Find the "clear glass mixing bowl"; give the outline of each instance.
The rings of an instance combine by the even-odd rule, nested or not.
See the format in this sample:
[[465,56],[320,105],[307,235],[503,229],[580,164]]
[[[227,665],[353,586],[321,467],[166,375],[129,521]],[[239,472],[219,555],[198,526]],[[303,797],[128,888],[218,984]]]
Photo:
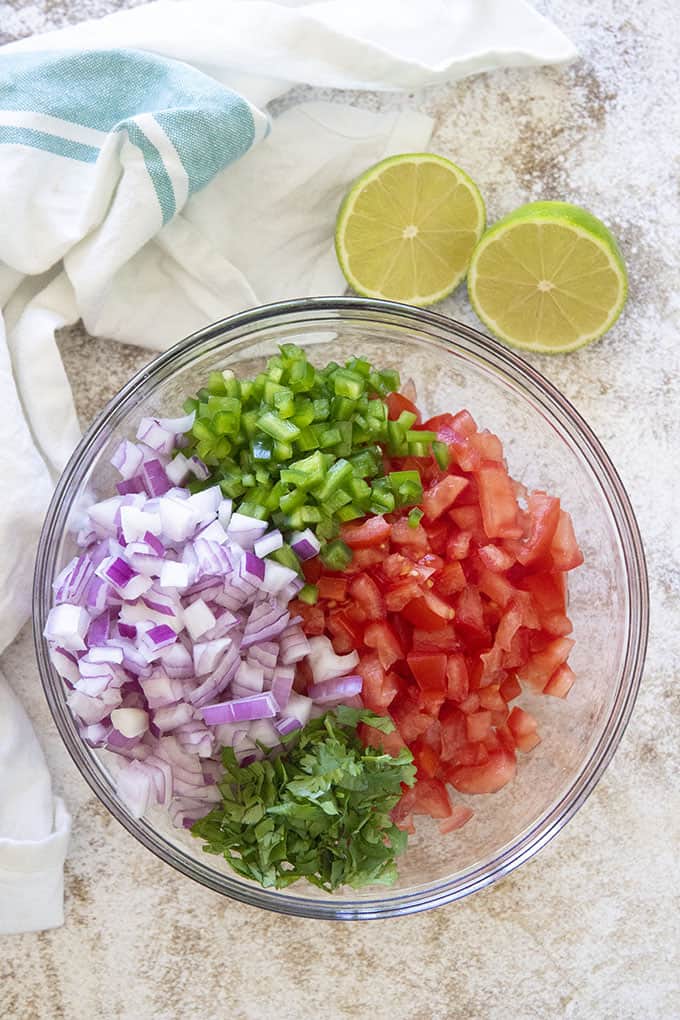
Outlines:
[[[415,912],[459,899],[510,872],[551,840],[589,795],[613,755],[633,708],[643,663],[648,625],[648,598],[643,548],[631,506],[617,473],[591,430],[559,391],[520,358],[472,328],[433,313],[391,303],[348,298],[294,301],[258,308],[208,326],[153,360],[120,391],[88,429],[60,479],[46,518],[38,550],[34,592],[34,621],[37,658],[47,699],[61,735],[78,769],[104,804],[130,833],[161,859],[213,890],[256,906],[297,915],[348,920],[378,918]],[[133,818],[116,794],[110,753],[91,750],[80,737],[65,701],[64,685],[50,664],[42,632],[50,606],[52,580],[75,551],[70,526],[81,508],[111,493],[116,478],[108,460],[122,437],[133,438],[140,416],[178,413],[184,398],[203,384],[210,370],[230,368],[243,377],[256,373],[281,342],[299,343],[318,365],[359,355],[415,381],[421,405],[428,414],[467,407],[480,425],[501,435],[512,475],[526,484],[556,493],[572,515],[586,563],[570,576],[570,609],[576,642],[570,661],[579,678],[566,701],[524,694],[519,702],[537,716],[543,741],[529,756],[522,756],[514,782],[493,796],[462,798],[474,806],[476,816],[460,831],[441,837],[434,822],[421,817],[400,865],[397,885],[327,894],[303,882],[284,891],[266,890],[235,875],[221,859],[204,853],[198,840],[174,827],[158,808],[140,820]]]

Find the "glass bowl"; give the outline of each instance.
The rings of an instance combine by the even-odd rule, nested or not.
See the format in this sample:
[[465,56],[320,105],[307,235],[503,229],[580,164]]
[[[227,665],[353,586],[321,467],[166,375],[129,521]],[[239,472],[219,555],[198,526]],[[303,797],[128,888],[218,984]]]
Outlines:
[[[612,756],[632,711],[642,670],[648,626],[648,597],[643,549],[631,505],[616,472],[596,437],[568,401],[547,381],[519,357],[475,330],[443,316],[392,303],[351,298],[326,298],[279,303],[238,314],[199,331],[155,359],[134,376],[91,425],[65,469],[48,510],[38,550],[34,592],[34,622],[37,655],[42,682],[55,722],[74,762],[95,793],[127,830],[162,860],[215,891],[256,906],[295,915],[348,920],[402,915],[441,905],[474,892],[512,871],[554,837],[590,794]],[[108,460],[122,437],[134,438],[140,416],[177,414],[186,395],[202,386],[210,370],[232,368],[237,374],[254,375],[282,341],[299,343],[317,365],[358,354],[415,380],[420,404],[428,414],[467,407],[480,425],[501,435],[512,476],[528,485],[556,493],[572,515],[586,563],[569,577],[571,615],[576,645],[569,660],[579,679],[566,701],[523,693],[519,702],[537,717],[543,742],[528,756],[521,756],[515,780],[493,796],[459,798],[475,807],[475,817],[461,830],[443,837],[432,820],[420,817],[406,855],[399,859],[399,881],[392,887],[371,887],[328,894],[302,882],[284,891],[266,890],[234,874],[222,859],[203,852],[200,841],[173,826],[158,807],[141,819],[133,818],[115,792],[113,755],[90,749],[81,738],[65,701],[64,684],[51,666],[42,633],[51,602],[53,578],[74,553],[72,526],[82,507],[111,493],[116,479]]]

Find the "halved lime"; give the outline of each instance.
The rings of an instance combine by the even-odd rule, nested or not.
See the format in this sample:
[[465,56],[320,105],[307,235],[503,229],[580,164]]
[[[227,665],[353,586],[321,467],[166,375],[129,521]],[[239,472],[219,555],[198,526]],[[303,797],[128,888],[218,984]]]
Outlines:
[[485,226],[485,207],[478,188],[466,173],[446,158],[427,153],[392,156],[373,166],[360,177],[344,200],[337,217],[335,242],[338,260],[349,285],[360,295],[394,300],[421,306],[428,305],[445,298],[465,276],[473,250]]
[[468,274],[468,294],[476,314],[495,335],[513,346],[542,353],[563,353],[577,349],[602,336],[613,324],[620,314],[627,296],[627,275],[624,261],[615,238],[601,221],[580,207],[561,202],[546,201],[527,204],[511,213],[488,230],[475,249]]

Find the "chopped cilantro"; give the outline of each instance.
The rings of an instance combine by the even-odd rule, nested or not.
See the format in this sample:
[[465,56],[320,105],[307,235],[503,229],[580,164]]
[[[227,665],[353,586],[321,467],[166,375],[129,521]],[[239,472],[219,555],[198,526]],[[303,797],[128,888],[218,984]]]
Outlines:
[[223,801],[191,828],[194,835],[205,840],[205,852],[222,855],[236,872],[267,887],[284,888],[302,877],[329,892],[344,884],[358,887],[373,883],[391,884],[397,876],[394,858],[406,848],[407,835],[391,822],[390,813],[402,794],[402,784],[413,785],[416,776],[411,754],[405,747],[394,757],[377,748],[363,746],[355,728],[362,721],[386,733],[394,728],[391,720],[366,711],[341,706],[310,723],[296,734],[286,755],[240,767],[231,748],[222,751],[225,773],[219,783]]

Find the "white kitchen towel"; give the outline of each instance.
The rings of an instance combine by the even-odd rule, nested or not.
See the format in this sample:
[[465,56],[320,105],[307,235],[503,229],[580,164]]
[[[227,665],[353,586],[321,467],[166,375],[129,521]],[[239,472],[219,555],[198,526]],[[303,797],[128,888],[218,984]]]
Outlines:
[[[395,152],[428,148],[431,120],[413,112],[376,114],[332,102],[301,103],[269,123],[265,104],[297,83],[344,88],[411,90],[498,67],[558,63],[576,56],[570,42],[523,0],[332,0],[308,3],[297,0],[161,0],[104,18],[14,43],[0,49],[0,394],[4,413],[0,449],[0,469],[9,480],[0,512],[0,651],[27,617],[34,546],[54,474],[62,468],[79,434],[70,391],[54,338],[54,330],[81,317],[91,333],[160,350],[209,321],[258,303],[286,297],[339,292],[345,287],[331,248],[337,206],[352,179],[369,164]],[[0,925],[12,929],[0,883]],[[35,915],[35,928],[49,924],[44,915]]]
[[50,779],[40,747],[25,712],[0,671],[0,935],[56,927],[63,923],[63,866],[69,837],[70,819],[62,800],[53,797]]

